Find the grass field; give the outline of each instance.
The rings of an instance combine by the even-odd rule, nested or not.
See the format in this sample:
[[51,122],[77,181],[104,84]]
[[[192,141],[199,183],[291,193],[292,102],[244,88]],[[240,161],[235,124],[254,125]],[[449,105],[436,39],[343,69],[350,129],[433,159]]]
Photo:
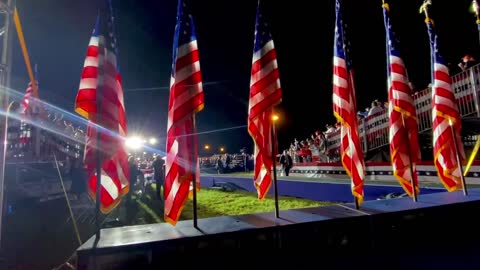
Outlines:
[[[251,213],[274,211],[275,209],[273,197],[269,197],[261,201],[258,200],[255,193],[241,191],[227,192],[205,189],[198,193],[198,209],[200,217],[207,217],[231,215],[237,215]],[[308,200],[289,197],[279,197],[279,208],[282,210],[311,207],[331,205],[331,203],[325,202],[320,202]],[[185,207],[182,219],[191,219],[193,207],[190,200]]]
[[[275,210],[273,197],[268,197],[261,201],[257,199],[257,195],[255,193],[240,191],[228,192],[210,189],[203,189],[198,193],[197,204],[198,218],[205,218],[219,216],[238,215],[251,213],[266,212]],[[125,205],[128,208],[132,207],[138,209],[129,211],[136,213],[133,217],[126,219],[130,220],[129,224],[139,224],[164,222],[163,217],[163,201],[157,200],[154,192],[155,184],[147,188],[146,194],[139,196],[134,199],[136,204]],[[333,203],[315,201],[289,197],[279,197],[279,206],[281,210],[331,205]],[[193,213],[192,201],[188,200],[179,220],[185,220],[192,219]]]

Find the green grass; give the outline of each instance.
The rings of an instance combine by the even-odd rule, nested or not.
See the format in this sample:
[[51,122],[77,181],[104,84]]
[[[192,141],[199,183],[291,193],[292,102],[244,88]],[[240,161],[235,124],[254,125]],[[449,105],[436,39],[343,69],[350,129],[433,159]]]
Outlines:
[[[200,218],[218,216],[238,215],[252,213],[275,211],[274,200],[272,196],[260,201],[255,193],[241,191],[227,192],[209,189],[203,189],[198,194],[197,203],[198,201],[198,214]],[[331,205],[331,203],[314,201],[289,197],[279,197],[279,208],[283,210],[299,208],[312,207]],[[181,219],[191,219],[193,216],[193,211],[192,202],[189,200],[186,205],[182,214]]]
[[[261,201],[257,197],[256,193],[240,191],[229,192],[210,189],[203,189],[198,193],[197,202],[198,218],[205,218],[219,216],[239,215],[243,214],[274,211],[275,209],[273,197],[268,197]],[[128,224],[131,225],[163,222],[163,201],[157,200],[155,193],[155,184],[147,188],[146,193],[141,196],[133,198],[134,204],[125,204],[124,207],[128,208],[127,212],[133,213],[128,219]],[[297,198],[285,197],[279,197],[279,206],[281,210],[331,205],[333,203],[315,201]],[[193,218],[193,210],[192,201],[188,199],[179,220],[188,220]]]

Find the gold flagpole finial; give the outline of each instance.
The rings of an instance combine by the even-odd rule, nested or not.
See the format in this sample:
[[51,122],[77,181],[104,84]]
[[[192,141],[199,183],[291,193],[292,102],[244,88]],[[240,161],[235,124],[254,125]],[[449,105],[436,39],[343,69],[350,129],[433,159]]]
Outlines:
[[419,10],[419,13],[424,13],[426,18],[425,20],[427,23],[432,21],[429,15],[429,11],[428,9],[431,4],[432,6],[432,1],[430,0],[424,0],[424,2],[421,6]]
[[385,10],[390,11],[389,8],[389,4],[385,2],[387,1],[383,0],[382,1],[382,8],[387,9]]
[[472,0],[471,11],[471,12],[475,13],[476,19],[476,23],[479,24],[480,24],[480,6],[477,0]]

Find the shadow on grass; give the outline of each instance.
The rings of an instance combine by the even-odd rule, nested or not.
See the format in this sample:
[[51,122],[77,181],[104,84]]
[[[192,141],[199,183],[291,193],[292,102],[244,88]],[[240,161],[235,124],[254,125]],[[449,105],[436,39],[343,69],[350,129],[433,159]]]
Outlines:
[[[224,214],[218,211],[216,211],[207,205],[199,202],[197,202],[197,215],[198,219],[212,217],[220,216],[224,215]],[[190,199],[186,204],[180,217],[180,220],[192,220],[193,218],[193,203]]]
[[[144,193],[140,196],[135,196],[130,200],[126,199],[122,206],[119,208],[124,208],[124,222],[121,222],[125,225],[135,225],[157,223],[165,222],[164,217],[164,203],[163,199],[159,200],[157,199],[154,185],[150,186],[147,186]],[[214,210],[210,207],[208,203],[202,203],[198,200],[197,208],[198,218],[203,218],[223,215],[222,213]],[[193,203],[191,199],[188,199],[179,220],[188,220],[193,218]]]

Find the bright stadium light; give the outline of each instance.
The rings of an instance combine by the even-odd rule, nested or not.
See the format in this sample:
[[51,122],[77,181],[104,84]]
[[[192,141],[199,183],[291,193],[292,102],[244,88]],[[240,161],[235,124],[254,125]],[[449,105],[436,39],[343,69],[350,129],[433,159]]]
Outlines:
[[157,139],[153,137],[149,139],[149,144],[154,145],[157,143]]
[[141,138],[139,137],[129,137],[131,138],[127,138],[125,143],[127,147],[134,150],[139,149],[143,146],[143,142]]

